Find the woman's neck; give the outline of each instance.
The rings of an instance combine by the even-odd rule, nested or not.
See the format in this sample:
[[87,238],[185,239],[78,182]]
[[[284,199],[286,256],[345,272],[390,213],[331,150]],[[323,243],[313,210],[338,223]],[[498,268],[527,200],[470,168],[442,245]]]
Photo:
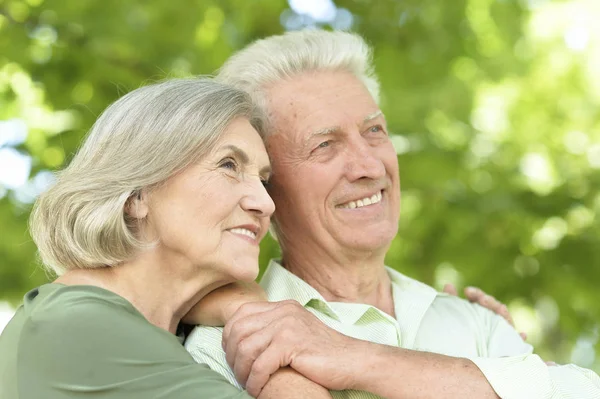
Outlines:
[[174,334],[182,318],[197,302],[214,289],[231,282],[227,280],[219,279],[209,273],[178,273],[178,269],[171,264],[167,267],[163,264],[157,264],[146,257],[142,256],[133,260],[113,267],[71,270],[60,277],[55,282],[70,285],[92,285],[111,291],[121,296],[131,303],[150,323]]

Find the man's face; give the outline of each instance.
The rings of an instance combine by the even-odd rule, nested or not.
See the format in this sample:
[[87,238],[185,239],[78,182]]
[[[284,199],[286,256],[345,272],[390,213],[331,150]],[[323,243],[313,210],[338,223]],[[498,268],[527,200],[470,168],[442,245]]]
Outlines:
[[400,206],[400,188],[397,156],[388,135],[385,119],[366,87],[353,75],[343,72],[317,72],[298,76],[274,85],[267,91],[269,115],[272,122],[272,135],[267,138],[267,149],[271,157],[273,174],[269,191],[276,205],[276,217],[284,247],[299,246],[324,250],[330,254],[334,251],[385,253],[397,231]]

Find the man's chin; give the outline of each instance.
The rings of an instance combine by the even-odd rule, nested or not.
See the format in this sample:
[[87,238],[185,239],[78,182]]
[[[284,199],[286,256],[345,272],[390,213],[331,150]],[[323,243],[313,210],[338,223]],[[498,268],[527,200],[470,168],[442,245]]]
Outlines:
[[354,237],[350,239],[345,240],[344,246],[348,248],[350,252],[363,252],[377,256],[379,255],[384,256],[389,248],[396,234],[388,236],[370,236],[372,237],[363,236],[359,238]]

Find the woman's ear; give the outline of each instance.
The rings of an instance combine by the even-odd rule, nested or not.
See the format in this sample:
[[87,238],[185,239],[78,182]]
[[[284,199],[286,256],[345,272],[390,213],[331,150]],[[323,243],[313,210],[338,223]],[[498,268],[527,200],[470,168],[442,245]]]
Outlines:
[[125,211],[128,216],[134,219],[143,219],[147,216],[148,212],[148,206],[146,200],[147,198],[146,193],[141,190],[137,190],[128,199],[125,205]]

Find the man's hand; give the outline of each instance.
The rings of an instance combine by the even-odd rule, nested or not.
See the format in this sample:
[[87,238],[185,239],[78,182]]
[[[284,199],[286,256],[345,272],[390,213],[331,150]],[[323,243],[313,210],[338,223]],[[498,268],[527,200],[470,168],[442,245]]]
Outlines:
[[282,367],[289,366],[311,380],[331,390],[348,389],[352,387],[355,373],[361,373],[360,364],[361,358],[360,353],[367,350],[361,341],[346,336],[328,327],[312,314],[302,307],[297,301],[288,301],[270,303],[266,302],[245,304],[237,311],[226,325],[223,334],[223,346],[228,362],[235,374],[236,378],[252,396],[258,396],[271,375]]
[[449,398],[460,397],[499,398],[477,366],[471,360],[377,344],[348,337],[328,327],[294,300],[272,303],[250,303],[242,306],[225,326],[223,337],[223,345],[227,359],[237,378],[251,395],[258,397],[271,375],[287,365],[312,381],[330,390],[356,389],[370,392],[390,399],[424,397]]
[[[514,328],[516,328],[512,317],[506,305],[502,303],[492,296],[487,294],[479,288],[473,287],[466,287],[464,290],[465,297],[471,302],[476,303],[492,311],[502,317]],[[442,291],[451,295],[458,296],[457,291],[453,284],[446,284]],[[526,332],[518,332],[525,341],[527,337]]]

